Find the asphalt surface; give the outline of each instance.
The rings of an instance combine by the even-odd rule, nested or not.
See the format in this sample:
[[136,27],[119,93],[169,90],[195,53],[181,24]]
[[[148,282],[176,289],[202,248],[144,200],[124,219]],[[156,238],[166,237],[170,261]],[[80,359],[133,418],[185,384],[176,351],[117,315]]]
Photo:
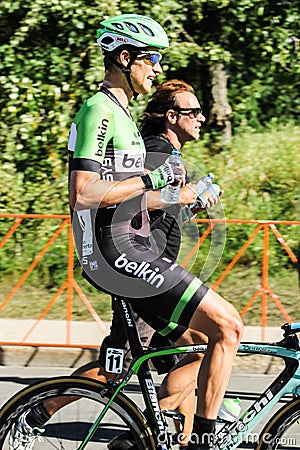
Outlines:
[[[71,373],[67,367],[51,367],[45,368],[34,366],[28,367],[2,366],[0,369],[0,380],[1,384],[0,397],[0,408],[4,405],[7,400],[22,389],[31,384],[37,382],[41,379],[67,375]],[[232,374],[227,391],[227,396],[233,398],[239,397],[241,403],[242,411],[246,410],[258,396],[258,394],[264,391],[274,378],[274,375],[265,375],[257,374],[242,373],[238,374]],[[134,377],[132,381],[125,390],[126,395],[136,402],[143,411],[145,407],[137,380]],[[159,386],[163,377],[153,373],[155,385]],[[256,435],[269,417],[269,414],[258,426],[255,430]],[[238,448],[248,449],[254,446],[241,446]]]
[[[63,367],[76,368],[98,358],[98,350],[104,337],[109,332],[110,322],[101,323],[93,322],[75,322],[69,323],[65,321],[43,320],[39,322],[32,320],[0,319],[0,366],[41,367]],[[271,374],[276,372],[281,366],[281,361],[276,358],[254,355],[243,355],[236,358],[233,371],[243,373]],[[263,330],[259,327],[245,327],[243,342],[255,342],[260,341],[275,342],[281,339],[282,333],[279,327],[268,327]]]

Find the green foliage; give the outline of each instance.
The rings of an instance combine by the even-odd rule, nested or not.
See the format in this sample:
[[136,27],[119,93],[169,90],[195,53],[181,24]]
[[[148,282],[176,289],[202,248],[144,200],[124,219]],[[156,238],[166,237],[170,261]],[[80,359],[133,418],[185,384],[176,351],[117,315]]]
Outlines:
[[[196,165],[200,164],[216,172],[218,180],[225,190],[223,201],[227,217],[292,220],[298,218],[297,199],[299,192],[299,113],[300,109],[299,88],[299,10],[297,2],[256,0],[159,0],[152,2],[132,0],[117,0],[97,2],[90,0],[16,0],[12,2],[4,0],[1,4],[0,17],[0,106],[1,113],[0,132],[0,169],[1,185],[0,212],[19,213],[68,213],[67,186],[67,142],[70,124],[82,101],[96,91],[104,75],[102,53],[95,43],[95,35],[101,19],[120,13],[137,13],[150,15],[164,26],[170,38],[170,49],[164,52],[163,71],[156,82],[173,77],[179,77],[193,84],[204,106],[205,116],[209,116],[209,86],[208,71],[213,62],[223,62],[228,75],[228,98],[233,111],[232,122],[235,135],[232,147],[214,156],[207,150],[210,135],[204,131],[204,140],[190,146],[188,159]],[[1,251],[0,269],[5,275],[24,272],[58,226],[57,222],[49,221],[24,221]],[[66,233],[62,243],[47,251],[47,259],[40,263],[31,281],[36,284],[43,278],[47,287],[57,286],[65,276],[67,240]],[[245,230],[228,230],[228,244],[224,257],[225,262],[231,258],[239,244],[246,236]],[[148,96],[142,96],[132,106],[133,116],[138,119],[145,106]],[[245,264],[254,264],[261,249],[259,244],[242,259]],[[5,236],[8,230],[7,221],[0,222],[0,237]],[[296,230],[289,241],[294,250],[299,237]],[[275,270],[282,264],[288,265],[287,259],[282,255],[274,266]]]
[[278,125],[270,130],[266,129],[264,133],[255,133],[251,130],[240,130],[239,134],[234,137],[233,149],[216,156],[215,161],[223,161],[223,170],[221,176],[222,184],[229,185],[230,191],[226,190],[223,200],[227,217],[242,217],[246,219],[279,220],[297,220],[297,214],[299,214],[297,201],[299,194],[300,174],[299,170],[300,164],[300,155],[297,146],[300,136],[299,129],[288,125],[282,127]]
[[[215,173],[216,181],[224,191],[222,202],[226,219],[266,220],[283,221],[300,221],[300,170],[300,156],[299,149],[300,129],[289,125],[280,126],[276,123],[267,128],[262,134],[247,128],[241,129],[234,138],[232,148],[212,157],[204,145],[198,142],[190,143],[189,148],[185,150],[186,158],[204,172],[211,171]],[[254,230],[257,225],[236,225],[228,224],[227,229],[226,245],[221,265],[215,276],[230,262]],[[270,262],[270,270],[278,273],[283,267],[292,268],[293,265],[289,257],[277,241],[274,235],[270,232],[269,252]],[[261,266],[261,261],[263,242],[261,233],[251,244],[239,261],[246,266],[257,265]],[[291,227],[282,224],[278,229],[292,250],[296,255],[300,239],[299,226]],[[195,265],[195,270],[199,272],[199,266]],[[204,247],[204,256],[208,249]]]

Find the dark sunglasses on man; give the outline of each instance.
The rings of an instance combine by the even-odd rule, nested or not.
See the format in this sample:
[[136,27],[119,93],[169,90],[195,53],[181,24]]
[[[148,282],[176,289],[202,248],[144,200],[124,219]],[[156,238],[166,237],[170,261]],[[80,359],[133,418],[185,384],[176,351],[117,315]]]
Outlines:
[[181,115],[189,116],[190,119],[197,118],[202,114],[202,109],[201,107],[191,108],[186,108],[174,107],[172,108],[176,111]]

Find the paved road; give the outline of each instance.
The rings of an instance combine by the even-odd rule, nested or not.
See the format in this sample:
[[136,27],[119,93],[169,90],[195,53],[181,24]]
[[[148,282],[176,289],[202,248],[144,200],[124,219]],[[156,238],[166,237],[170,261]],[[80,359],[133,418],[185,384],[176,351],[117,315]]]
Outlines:
[[[0,366],[0,380],[1,384],[0,395],[0,406],[2,406],[4,402],[16,392],[20,390],[26,386],[43,378],[49,378],[62,375],[69,375],[73,370],[69,368],[57,367],[24,367]],[[239,393],[249,394],[249,396],[254,393],[262,392],[275,376],[273,375],[247,374],[233,374],[228,389],[231,393],[236,392],[238,396]],[[162,377],[156,376],[155,379],[158,384]]]
[[[0,395],[0,407],[16,392],[22,389],[29,384],[37,381],[42,378],[51,377],[70,374],[73,369],[60,367],[45,368],[41,367],[22,367],[2,366],[0,369],[0,380],[1,384]],[[228,387],[228,392],[240,397],[242,401],[242,410],[246,409],[254,399],[254,395],[263,391],[270,383],[274,379],[274,375],[248,374],[233,374]],[[129,390],[129,395],[143,408],[137,383],[135,382]],[[161,377],[155,376],[156,383],[159,384]]]
[[9,398],[15,393],[28,385],[38,381],[39,379],[44,378],[53,377],[61,375],[68,375],[72,372],[70,368],[56,368],[28,367],[24,367],[2,366],[0,369],[0,407]]
[[[0,369],[0,380],[1,384],[0,395],[0,406],[2,406],[8,398],[10,398],[13,394],[27,386],[43,378],[49,378],[62,375],[69,375],[73,370],[69,368],[55,367],[49,368],[51,367],[22,367],[2,366]],[[229,383],[228,392],[233,395],[239,396],[243,401],[243,409],[250,403],[249,399],[253,398],[253,395],[263,391],[265,387],[269,384],[274,377],[274,375],[265,375],[233,374]],[[135,392],[139,391],[136,380],[134,380],[131,392]],[[154,376],[157,385],[159,385],[162,376]],[[135,399],[139,400],[139,394]]]

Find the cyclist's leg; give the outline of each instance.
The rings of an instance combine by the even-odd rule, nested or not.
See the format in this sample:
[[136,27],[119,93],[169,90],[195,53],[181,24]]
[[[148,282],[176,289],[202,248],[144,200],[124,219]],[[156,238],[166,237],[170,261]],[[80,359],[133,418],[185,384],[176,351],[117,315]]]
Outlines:
[[[184,273],[180,268],[175,268],[173,277],[177,275],[178,283],[165,294],[167,298],[162,303],[162,296],[152,297],[151,302],[151,311],[146,302],[135,300],[133,304],[139,314],[153,326],[161,326],[161,332],[176,341],[183,333],[187,327],[203,333],[208,336],[208,349],[200,368],[198,383],[198,402],[194,422],[193,435],[198,442],[202,435],[214,435],[216,417],[227,387],[234,359],[243,331],[243,326],[239,315],[235,308],[215,292],[204,286],[199,279],[195,279],[191,274]],[[189,444],[190,448],[201,449],[197,445],[193,447]],[[164,272],[166,278],[168,272]],[[209,448],[205,444],[203,448]]]
[[[158,393],[161,409],[167,409],[176,410],[183,414],[185,418],[183,429],[178,442],[182,446],[187,445],[192,431],[194,418],[195,404],[195,391],[197,383],[198,372],[204,355],[200,353],[186,355],[172,368],[164,379]],[[193,330],[189,329],[176,341],[176,345],[183,345],[207,343],[207,337],[201,333],[198,333]]]
[[[189,325],[193,329],[200,330],[208,336],[208,348],[200,368],[198,379],[198,398],[193,432],[201,436],[203,432],[209,433],[213,433],[218,410],[221,404],[230,376],[234,358],[243,332],[243,326],[239,315],[235,308],[214,291],[208,289],[208,291],[198,306],[191,319]],[[201,448],[196,446],[192,446],[189,448]]]
[[[218,411],[222,401],[229,379],[233,362],[243,331],[243,326],[239,315],[235,308],[231,305],[218,294],[207,287],[197,278],[183,268],[163,257],[158,257],[147,247],[147,243],[133,235],[127,236],[115,233],[113,238],[110,231],[102,234],[101,244],[101,251],[112,272],[112,279],[120,279],[124,281],[121,289],[128,294],[127,300],[131,302],[134,309],[141,317],[161,334],[175,341],[189,328],[202,332],[208,337],[208,349],[201,365],[198,382],[199,392],[199,397],[194,425],[196,432],[205,434],[213,432]],[[140,297],[131,296],[131,292],[137,293]]]

